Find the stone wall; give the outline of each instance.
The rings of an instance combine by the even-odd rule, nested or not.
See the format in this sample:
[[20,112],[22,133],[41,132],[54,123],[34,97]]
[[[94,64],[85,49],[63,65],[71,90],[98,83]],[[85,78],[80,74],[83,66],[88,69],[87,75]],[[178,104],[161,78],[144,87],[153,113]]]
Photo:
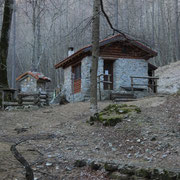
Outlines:
[[27,77],[23,79],[23,80],[19,82],[20,84],[20,91],[24,93],[31,93],[29,92],[33,93],[37,92],[37,86],[36,81],[37,83],[36,79],[30,76],[27,76]]
[[[89,99],[90,95],[90,69],[92,62],[91,58],[93,57],[89,56],[83,59],[81,63],[81,92],[79,93],[75,93],[73,96],[72,89],[72,77],[71,79],[72,71],[72,67],[69,67],[64,70],[64,91],[63,93],[65,94],[68,101],[72,102],[74,98],[74,101],[83,101]],[[98,75],[103,74],[104,64],[104,63],[103,59],[99,59],[98,64]],[[103,88],[103,84],[101,84],[101,89]]]
[[[122,86],[125,87],[131,87],[131,81],[130,76],[148,76],[148,63],[146,60],[138,59],[119,59],[114,62],[114,68],[113,66],[114,72],[114,91],[118,91],[120,90]],[[138,84],[148,84],[148,80],[140,79],[135,79],[134,82]],[[148,88],[146,87],[142,86],[145,88]]]
[[84,95],[90,96],[90,73],[91,61],[91,57],[87,57],[85,58],[84,58],[81,64],[81,93]]
[[37,91],[42,92],[46,92],[46,82],[37,82]]
[[71,78],[72,74],[72,68],[70,65],[68,68],[64,69],[64,82],[63,91],[65,92],[62,92],[66,95],[66,99],[69,101],[71,101],[72,87],[72,76]]
[[[148,76],[148,65],[147,61],[143,60],[131,59],[119,59],[114,62],[114,80],[113,85],[114,83],[114,90],[112,91],[119,92],[121,91],[121,86],[130,87],[131,83],[130,76]],[[68,101],[72,102],[74,98],[74,101],[83,101],[89,99],[90,95],[90,73],[91,61],[92,57],[90,56],[91,57],[86,57],[82,60],[81,65],[81,92],[73,95],[72,90],[72,77],[71,79],[72,71],[72,67],[69,67],[64,70],[64,94],[65,94]],[[103,83],[100,84],[101,88],[101,94],[102,100],[109,99],[111,90],[104,90]],[[98,62],[98,75],[103,74],[104,68],[104,61],[101,57]],[[144,84],[149,82],[146,80],[138,79],[134,82]],[[99,98],[99,84],[98,86],[98,100]],[[103,80],[103,77],[101,77],[101,80]]]

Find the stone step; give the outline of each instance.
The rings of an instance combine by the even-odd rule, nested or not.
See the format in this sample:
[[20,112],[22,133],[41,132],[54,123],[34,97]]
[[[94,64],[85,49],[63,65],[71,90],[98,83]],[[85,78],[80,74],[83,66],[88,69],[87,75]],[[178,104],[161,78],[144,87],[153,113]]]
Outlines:
[[135,99],[134,94],[130,93],[112,93],[111,96],[112,101],[113,100],[118,99]]
[[119,98],[136,98],[133,96],[124,95],[122,96],[111,96],[112,99]]
[[121,95],[119,96],[128,95],[135,95],[132,93],[128,92],[124,92],[122,93],[110,93],[113,95]]
[[117,98],[112,101],[117,102],[125,102],[136,101],[136,99],[132,98],[134,99],[126,98]]

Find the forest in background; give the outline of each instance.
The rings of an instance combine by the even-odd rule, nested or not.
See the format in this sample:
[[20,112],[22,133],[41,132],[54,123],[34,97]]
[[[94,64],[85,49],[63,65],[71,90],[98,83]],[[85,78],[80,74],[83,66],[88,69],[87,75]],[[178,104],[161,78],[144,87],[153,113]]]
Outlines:
[[[48,76],[52,79],[52,88],[59,86],[63,80],[62,70],[55,70],[54,65],[58,62],[64,59],[67,55],[68,47],[74,47],[75,51],[76,51],[86,45],[91,43],[92,6],[94,1],[84,0],[16,0],[15,14],[13,16],[13,20],[11,30],[11,35],[8,62],[8,74],[11,85],[12,69],[13,62],[15,56],[16,62],[16,76],[21,74],[34,68]],[[158,57],[152,60],[155,65],[160,66],[176,61],[180,59],[180,41],[179,18],[179,0],[113,0],[104,0],[105,9],[113,25],[122,32],[134,37],[135,39],[140,41],[154,49],[158,52]],[[112,31],[102,13],[101,15],[100,36],[101,39],[111,36],[115,32]],[[0,27],[2,23],[3,5],[3,0],[0,1]]]

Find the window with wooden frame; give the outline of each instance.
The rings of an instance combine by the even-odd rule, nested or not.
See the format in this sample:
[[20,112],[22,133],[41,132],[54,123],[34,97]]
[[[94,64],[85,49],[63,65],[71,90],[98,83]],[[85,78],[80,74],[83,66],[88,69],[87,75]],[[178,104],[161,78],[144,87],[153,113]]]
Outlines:
[[72,66],[72,71],[73,75],[72,82],[72,89],[73,93],[77,93],[81,92],[81,63],[78,64],[74,66]]

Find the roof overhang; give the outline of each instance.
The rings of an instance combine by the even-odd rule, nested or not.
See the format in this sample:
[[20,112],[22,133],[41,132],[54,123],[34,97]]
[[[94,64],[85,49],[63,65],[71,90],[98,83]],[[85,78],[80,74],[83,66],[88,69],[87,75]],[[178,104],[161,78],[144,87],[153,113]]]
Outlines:
[[[103,40],[101,41],[100,42],[99,46],[102,47],[106,45],[111,44],[111,43],[119,41],[120,42],[126,42],[137,47],[143,51],[144,51],[148,54],[144,57],[142,57],[146,60],[147,60],[156,56],[157,56],[157,52],[156,52],[147,46],[143,44],[136,40],[135,40],[129,36],[126,35],[126,38],[121,35],[122,34],[118,34],[116,35],[111,37]],[[75,60],[79,57],[84,57],[90,55],[92,50],[92,45],[89,45],[79,50],[73,54],[62,61],[58,63],[55,65],[55,69],[57,69],[61,67],[63,68],[68,66],[69,65]],[[79,58],[80,60],[81,58]]]
[[51,82],[51,79],[39,73],[29,71],[24,73],[15,79],[17,80],[15,81],[20,81],[24,79],[25,78],[27,77],[25,76],[31,76],[37,80],[40,80],[46,82]]

